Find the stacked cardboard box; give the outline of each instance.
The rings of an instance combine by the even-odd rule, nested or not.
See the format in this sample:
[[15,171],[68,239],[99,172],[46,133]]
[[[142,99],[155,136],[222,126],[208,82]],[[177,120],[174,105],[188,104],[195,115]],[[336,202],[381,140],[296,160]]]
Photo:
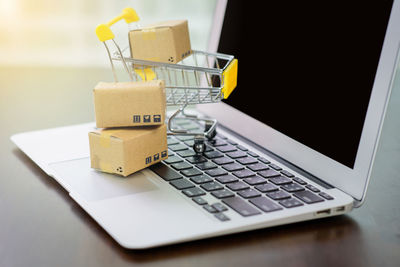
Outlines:
[[[119,82],[111,83],[101,82],[93,89],[94,96],[96,123],[97,128],[104,128],[89,133],[91,167],[104,172],[127,176],[162,160],[168,158],[167,137],[167,131],[165,123],[166,97],[164,80],[155,80],[156,76],[152,69],[141,67],[137,69],[133,65],[135,73],[146,81],[138,82]],[[192,54],[189,35],[188,24],[186,20],[169,21],[151,25],[129,32],[131,58],[169,63],[176,63]]]
[[127,176],[131,174],[167,158],[167,131],[164,123],[166,107],[165,86],[163,80],[155,80],[144,82],[133,82],[111,83],[100,82],[94,89],[94,97],[96,121],[96,126],[103,129],[97,130],[89,133],[90,152],[91,160],[91,167],[99,170],[105,172],[118,174],[123,176]]

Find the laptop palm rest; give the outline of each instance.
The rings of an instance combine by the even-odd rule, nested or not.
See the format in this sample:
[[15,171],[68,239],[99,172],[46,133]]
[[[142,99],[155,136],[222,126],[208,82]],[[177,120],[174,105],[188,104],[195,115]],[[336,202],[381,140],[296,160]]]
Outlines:
[[57,176],[68,188],[70,192],[73,192],[78,194],[87,201],[96,201],[105,199],[150,191],[159,189],[158,187],[146,177],[143,173],[139,172],[129,176],[130,177],[121,177],[116,175],[104,173],[94,170],[90,168],[90,157],[58,162],[49,164],[50,168],[56,172]]

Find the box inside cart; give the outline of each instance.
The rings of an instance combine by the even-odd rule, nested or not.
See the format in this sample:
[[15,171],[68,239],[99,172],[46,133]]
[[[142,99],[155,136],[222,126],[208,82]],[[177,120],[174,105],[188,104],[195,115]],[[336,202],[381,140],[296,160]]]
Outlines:
[[131,52],[131,57],[135,59],[139,59],[153,61],[168,63],[177,63],[191,54],[191,47],[187,20],[173,20],[150,25],[140,29],[134,30],[129,32],[129,40]]

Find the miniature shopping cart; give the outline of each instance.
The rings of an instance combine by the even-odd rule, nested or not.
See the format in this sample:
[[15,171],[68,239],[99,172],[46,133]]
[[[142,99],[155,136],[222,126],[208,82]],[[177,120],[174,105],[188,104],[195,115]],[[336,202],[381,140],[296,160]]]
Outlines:
[[[233,56],[219,53],[211,53],[193,50],[191,55],[176,64],[172,64],[152,61],[135,59],[123,54],[129,49],[121,49],[118,45],[110,28],[116,22],[123,19],[129,24],[138,21],[139,19],[135,11],[131,8],[125,8],[121,14],[106,24],[99,25],[96,29],[96,33],[99,39],[105,46],[111,65],[115,82],[118,81],[114,65],[114,61],[121,62],[131,81],[149,80],[158,79],[165,81],[166,97],[166,102],[168,106],[179,106],[179,108],[168,120],[168,135],[179,135],[194,136],[194,141],[193,148],[196,153],[202,153],[206,150],[205,140],[215,138],[217,122],[215,119],[204,118],[194,115],[185,114],[185,108],[189,105],[195,104],[216,103],[229,96],[236,86],[238,61]],[[179,123],[174,123],[181,119],[188,119],[204,126],[204,131],[194,130],[187,130],[179,127]],[[111,53],[106,41],[112,41],[116,49],[115,53]]]

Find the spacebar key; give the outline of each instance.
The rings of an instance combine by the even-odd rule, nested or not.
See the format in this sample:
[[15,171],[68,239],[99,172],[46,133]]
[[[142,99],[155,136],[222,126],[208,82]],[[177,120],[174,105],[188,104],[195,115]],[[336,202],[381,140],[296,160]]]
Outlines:
[[221,199],[223,200],[221,201],[230,207],[241,215],[246,217],[256,215],[261,213],[261,212],[252,206],[246,201],[238,197],[233,197],[229,198]]

